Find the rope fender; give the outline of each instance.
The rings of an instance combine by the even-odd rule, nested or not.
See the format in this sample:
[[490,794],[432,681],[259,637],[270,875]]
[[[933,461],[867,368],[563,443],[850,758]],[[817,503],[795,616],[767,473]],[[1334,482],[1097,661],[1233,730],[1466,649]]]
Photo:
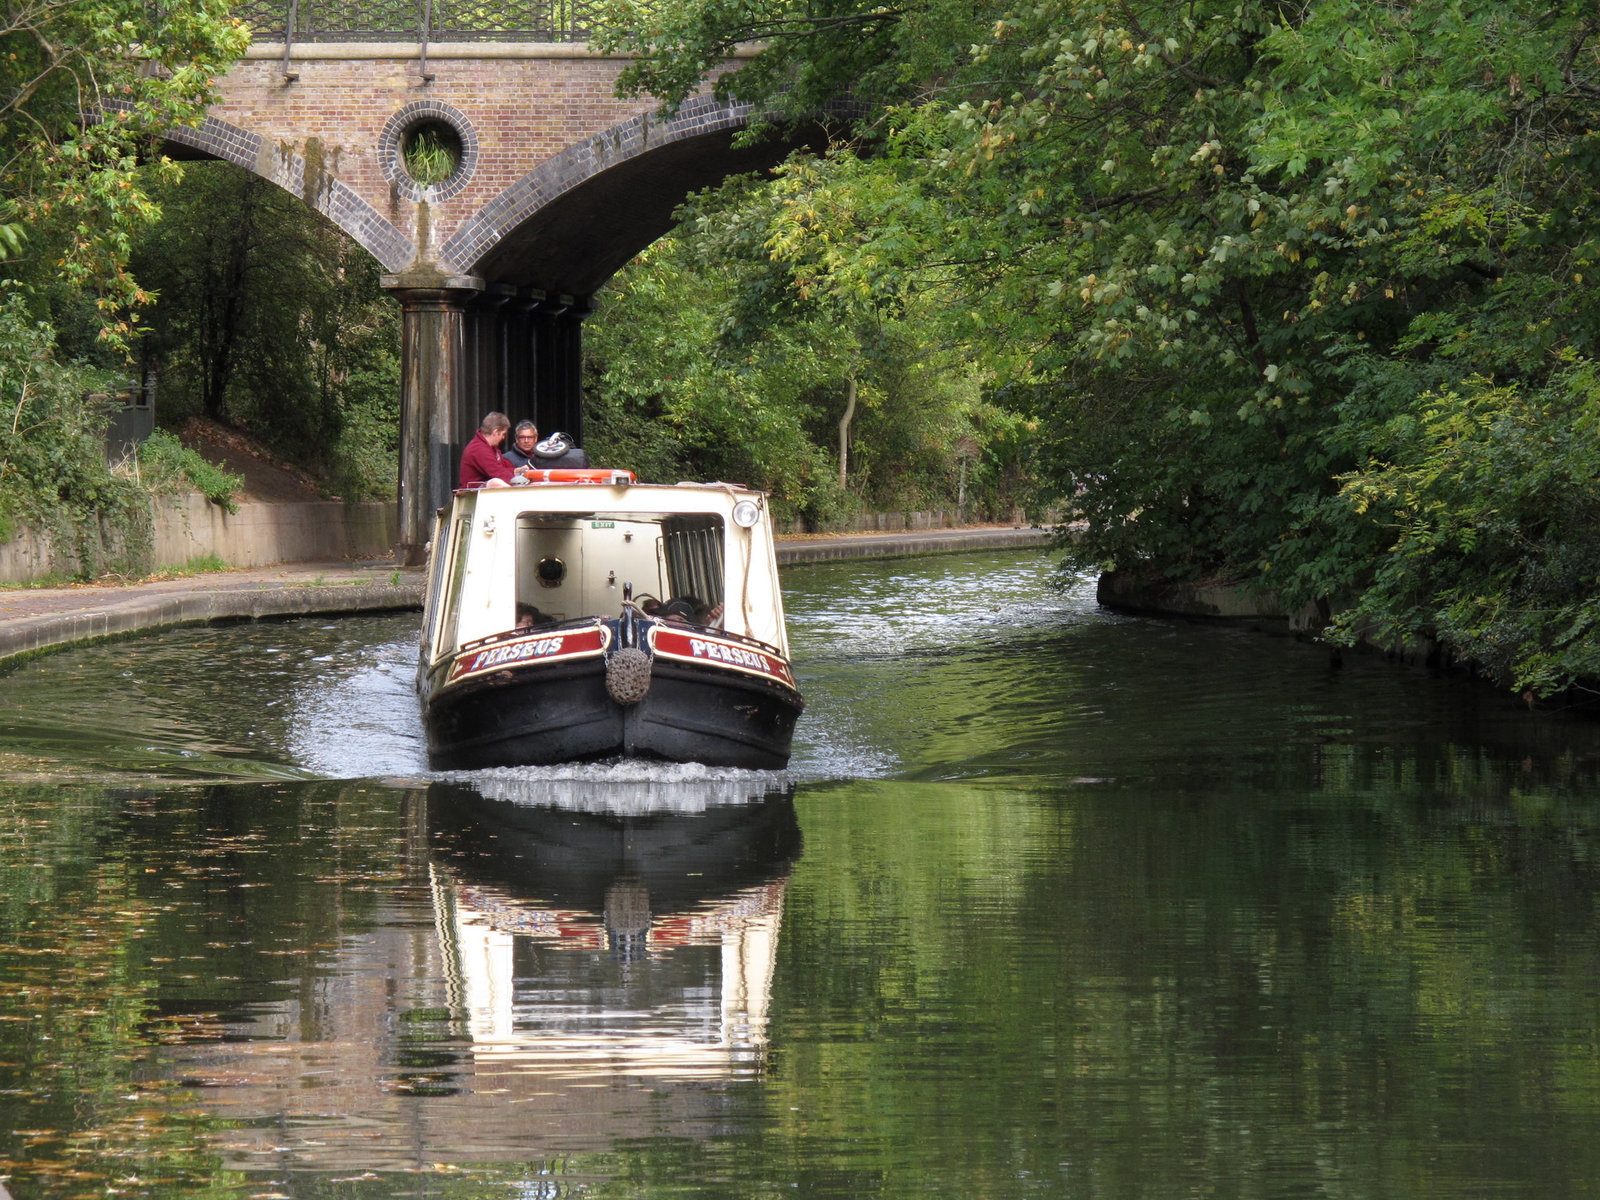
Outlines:
[[648,692],[651,681],[652,659],[646,652],[636,647],[623,647],[614,652],[606,661],[606,687],[609,694],[619,705],[628,706],[638,703]]

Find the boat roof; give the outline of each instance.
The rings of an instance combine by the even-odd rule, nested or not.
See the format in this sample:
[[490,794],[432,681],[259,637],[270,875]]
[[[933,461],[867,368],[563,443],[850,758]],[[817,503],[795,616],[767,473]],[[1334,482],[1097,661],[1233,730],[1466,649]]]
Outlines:
[[739,483],[684,481],[673,484],[639,483],[623,479],[616,482],[586,481],[535,482],[516,487],[457,489],[455,498],[473,497],[477,506],[507,507],[522,511],[582,512],[587,511],[629,512],[643,516],[730,510],[740,500],[764,501],[766,493]]

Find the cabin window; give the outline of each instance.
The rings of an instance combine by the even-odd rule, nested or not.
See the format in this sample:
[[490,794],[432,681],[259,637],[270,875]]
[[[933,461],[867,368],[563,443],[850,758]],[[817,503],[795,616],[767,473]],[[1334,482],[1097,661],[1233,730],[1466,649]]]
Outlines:
[[468,560],[467,546],[470,536],[472,521],[470,516],[457,519],[454,536],[448,540],[455,557],[446,567],[449,581],[441,610],[442,619],[439,624],[439,637],[435,644],[435,653],[455,645],[460,603],[460,591]]
[[677,598],[689,601],[689,611],[701,615],[724,603],[723,522],[719,516],[702,514],[663,516],[651,513],[601,511],[578,513],[522,513],[515,522],[516,571],[514,603],[519,615],[525,614],[537,625],[621,613],[624,593],[630,588],[635,599],[651,597],[664,603]]
[[704,606],[721,604],[724,596],[723,556],[724,552],[723,522],[719,516],[703,514],[670,517],[663,522],[663,552],[670,596],[690,598]]
[[441,518],[436,520],[434,533],[431,545],[434,557],[429,575],[429,590],[425,604],[425,625],[422,635],[422,646],[431,653],[435,651],[439,643],[438,635],[443,621],[442,598],[444,594],[449,565],[445,558],[450,542],[448,535],[449,523]]

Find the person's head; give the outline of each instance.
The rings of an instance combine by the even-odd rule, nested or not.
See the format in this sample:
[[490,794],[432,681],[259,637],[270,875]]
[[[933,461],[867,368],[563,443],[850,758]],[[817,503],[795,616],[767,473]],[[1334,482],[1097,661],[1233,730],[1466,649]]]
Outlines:
[[535,613],[532,607],[524,605],[518,605],[516,609],[516,628],[532,628],[535,624]]
[[485,415],[480,425],[478,432],[491,446],[498,446],[511,426],[509,419],[504,413],[493,411]]
[[525,455],[531,456],[538,441],[538,431],[536,425],[530,420],[523,420],[516,425],[513,441],[517,449]]

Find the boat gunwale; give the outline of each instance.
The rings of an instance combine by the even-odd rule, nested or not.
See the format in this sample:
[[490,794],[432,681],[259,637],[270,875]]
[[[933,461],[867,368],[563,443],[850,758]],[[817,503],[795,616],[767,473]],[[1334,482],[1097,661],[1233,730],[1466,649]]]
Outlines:
[[[492,669],[465,675],[459,678],[449,678],[449,667],[455,660],[454,656],[440,661],[432,672],[443,676],[423,699],[431,704],[446,696],[457,696],[480,687],[502,687],[522,676],[538,672],[553,681],[587,670],[603,675],[606,661],[602,655],[586,654],[578,657],[542,658],[498,664]],[[686,659],[651,655],[651,675],[694,681],[713,679],[720,684],[747,683],[769,688],[794,698],[803,706],[804,698],[797,684],[767,673],[755,672],[713,659]],[[774,651],[774,657],[781,658],[792,679],[793,664]]]
[[[459,643],[454,651],[440,657],[439,661],[511,639],[544,636],[580,631],[595,625],[603,625],[622,619],[597,613],[583,617],[569,618],[558,623],[496,631],[470,641]],[[738,643],[760,650],[789,664],[792,659],[777,647],[746,634],[690,622],[677,622],[641,615],[638,626],[646,631],[653,627],[691,635],[704,634]]]

